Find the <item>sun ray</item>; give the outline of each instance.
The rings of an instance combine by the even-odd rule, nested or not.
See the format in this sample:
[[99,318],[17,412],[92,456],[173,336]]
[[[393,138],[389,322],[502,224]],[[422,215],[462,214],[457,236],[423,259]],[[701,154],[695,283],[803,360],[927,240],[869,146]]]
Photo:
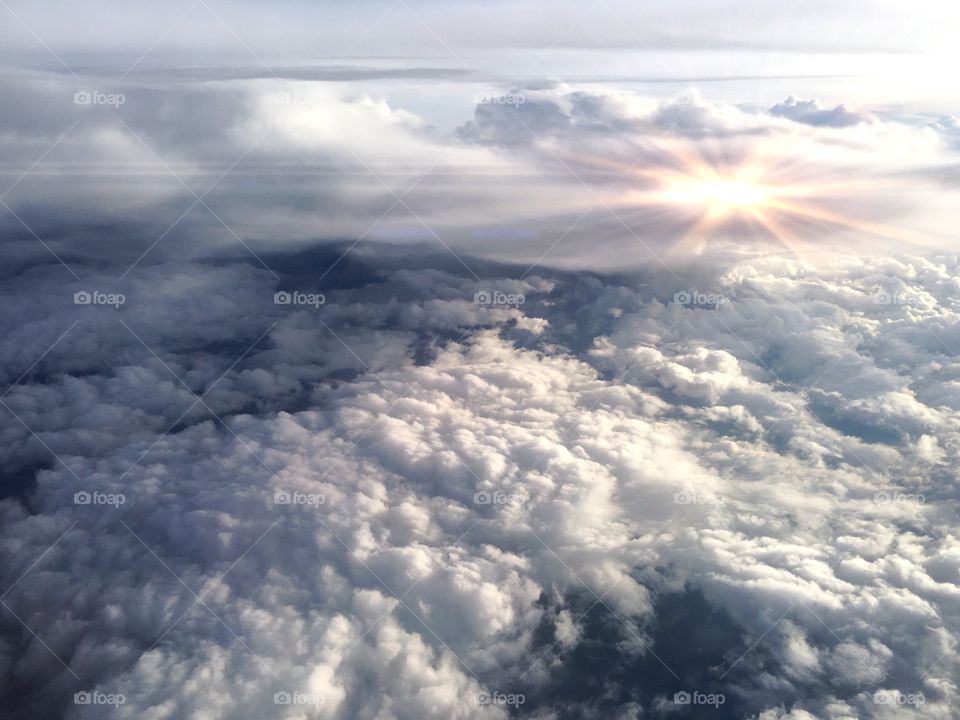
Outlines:
[[677,241],[670,246],[669,251],[671,255],[678,255],[683,253],[692,251],[699,247],[708,239],[703,233],[716,223],[716,219],[712,211],[707,211],[700,216],[694,223],[687,228]]
[[922,238],[919,234],[880,224],[862,220],[808,205],[781,201],[771,201],[770,207],[785,213],[797,216],[810,218],[842,226],[887,238],[911,243],[922,244]]
[[917,245],[926,244],[921,234],[828,209],[827,204],[897,192],[901,184],[890,178],[844,176],[842,168],[825,169],[804,156],[805,141],[787,142],[769,138],[755,141],[744,140],[729,151],[705,152],[701,145],[674,138],[652,140],[640,160],[633,162],[585,152],[564,153],[562,160],[578,167],[609,171],[617,177],[606,189],[600,183],[595,205],[613,210],[642,207],[657,211],[648,216],[657,229],[676,238],[669,246],[670,254],[690,251],[712,240],[734,240],[733,233],[753,225],[760,235],[772,238],[789,250],[809,259],[815,255],[815,243],[799,234],[796,223],[811,220],[829,228],[838,228]]
[[814,256],[814,248],[799,238],[795,234],[791,233],[773,218],[759,209],[750,209],[750,214],[756,222],[766,229],[770,234],[787,248],[801,258],[807,260],[812,260]]

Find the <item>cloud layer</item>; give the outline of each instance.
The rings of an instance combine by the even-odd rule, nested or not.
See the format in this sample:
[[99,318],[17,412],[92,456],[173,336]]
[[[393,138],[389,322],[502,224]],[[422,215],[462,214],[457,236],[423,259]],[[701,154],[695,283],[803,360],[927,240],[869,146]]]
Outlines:
[[960,108],[948,94],[957,55],[947,3],[901,10],[864,2],[786,10],[747,2],[459,3],[196,3],[137,8],[103,0],[76,7],[0,1],[0,253],[0,704],[9,718],[392,720],[526,718],[535,720],[951,718],[960,704],[960,551],[956,537],[960,393],[960,264],[954,251]]
[[[456,120],[448,127],[436,125],[394,88],[375,96],[364,85],[312,80],[234,78],[187,81],[175,73],[150,82],[15,72],[0,80],[0,92],[11,100],[0,151],[16,167],[0,206],[6,251],[15,267],[48,260],[124,260],[130,267],[161,260],[217,256],[256,258],[271,252],[305,247],[311,242],[361,238],[386,243],[430,242],[450,253],[520,263],[603,270],[638,268],[671,254],[681,257],[703,248],[700,206],[679,202],[663,177],[695,182],[707,171],[729,178],[748,172],[781,202],[762,223],[742,214],[713,235],[768,250],[802,247],[809,256],[823,248],[879,252],[905,248],[928,253],[952,241],[953,184],[948,170],[956,161],[955,133],[948,116],[936,122],[791,98],[766,110],[709,101],[692,92],[664,99],[610,90],[573,88],[554,81],[534,81],[512,88],[464,82],[451,113]],[[436,79],[415,81],[428,94]]]
[[[724,269],[667,280],[661,273],[615,280],[543,272],[518,282],[505,267],[479,283],[438,258],[394,262],[374,256],[357,255],[320,285],[307,287],[302,258],[277,279],[245,263],[160,265],[112,291],[126,295],[122,306],[75,305],[57,267],[6,280],[5,293],[33,299],[8,319],[1,359],[9,383],[42,358],[5,396],[4,469],[35,481],[3,502],[5,697],[16,718],[63,713],[70,717],[298,717],[341,718],[504,717],[514,709],[539,717],[676,716],[675,692],[723,693],[727,711],[745,717],[893,717],[902,709],[883,698],[923,697],[916,716],[941,718],[956,702],[957,547],[954,538],[957,391],[952,348],[960,341],[954,299],[960,276],[954,259],[842,260],[824,271],[789,260],[719,259]],[[281,288],[325,294],[320,306],[274,305],[273,292]],[[604,648],[605,687],[588,690],[590,648]],[[121,707],[72,704],[80,691],[124,696]],[[517,700],[524,706],[478,703],[478,696]],[[190,307],[193,333],[176,321]],[[276,693],[291,693],[292,705],[275,705]]]

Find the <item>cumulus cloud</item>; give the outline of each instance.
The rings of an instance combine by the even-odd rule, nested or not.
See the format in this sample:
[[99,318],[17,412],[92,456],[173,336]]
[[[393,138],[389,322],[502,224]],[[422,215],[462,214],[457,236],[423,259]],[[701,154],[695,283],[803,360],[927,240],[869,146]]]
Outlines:
[[[128,301],[119,308],[74,305],[55,267],[5,281],[5,292],[35,298],[9,319],[1,356],[8,383],[21,379],[4,397],[5,470],[31,469],[34,484],[2,501],[4,566],[3,669],[12,716],[103,717],[103,705],[74,705],[74,692],[123,695],[119,717],[174,717],[202,711],[214,717],[504,717],[515,706],[479,703],[477,697],[522,697],[534,716],[675,716],[675,693],[723,693],[726,708],[745,717],[884,717],[897,710],[882,698],[908,698],[920,717],[939,717],[956,702],[957,547],[951,530],[958,442],[952,418],[955,258],[852,259],[819,269],[789,260],[725,259],[720,270],[691,269],[686,280],[591,278],[547,271],[518,282],[505,267],[479,283],[465,270],[429,269],[429,256],[396,265],[366,249],[311,290],[327,292],[321,308],[273,304],[276,287],[295,288],[309,277],[295,260],[279,279],[246,263],[158,265],[122,286]],[[674,300],[681,281],[725,296],[726,302],[700,308]],[[494,307],[474,296],[482,288],[526,296],[522,305]],[[876,287],[893,283],[922,304],[878,302]],[[196,320],[195,334],[174,331],[186,305]],[[75,320],[81,321],[28,374],[22,374]]]
[[846,127],[870,121],[870,116],[853,110],[842,104],[831,108],[824,107],[816,100],[799,100],[791,96],[784,101],[770,108],[769,112],[774,115],[809,125],[831,127]]

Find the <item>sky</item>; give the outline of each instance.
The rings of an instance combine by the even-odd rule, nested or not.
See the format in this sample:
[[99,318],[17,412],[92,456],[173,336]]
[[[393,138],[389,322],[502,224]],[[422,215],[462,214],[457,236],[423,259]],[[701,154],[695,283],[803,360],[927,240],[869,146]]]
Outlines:
[[960,258],[956,252],[960,146],[956,4],[943,2],[473,2],[50,2],[0,1],[0,701],[8,718],[400,720],[528,717],[535,720],[954,718],[960,714],[960,555],[957,524],[960,387]]

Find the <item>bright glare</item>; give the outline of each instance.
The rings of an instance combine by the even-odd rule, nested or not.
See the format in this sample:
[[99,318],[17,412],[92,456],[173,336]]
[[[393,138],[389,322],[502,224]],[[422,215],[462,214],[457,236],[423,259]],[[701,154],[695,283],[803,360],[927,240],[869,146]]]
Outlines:
[[700,191],[703,200],[707,202],[733,206],[757,205],[765,200],[765,193],[759,187],[733,180],[721,180],[704,184]]
[[736,209],[746,210],[763,205],[769,196],[763,187],[738,178],[717,178],[703,179],[685,178],[668,186],[667,197],[674,202],[705,206],[708,210],[726,212]]
[[[850,216],[821,205],[821,198],[863,193],[886,186],[883,182],[856,178],[824,179],[819,177],[813,182],[793,182],[792,178],[803,174],[791,172],[790,156],[782,154],[776,146],[756,147],[739,166],[718,165],[682,145],[666,144],[657,147],[671,166],[638,167],[606,162],[596,158],[577,156],[580,161],[614,169],[646,181],[648,189],[629,189],[616,203],[625,207],[650,207],[669,212],[670,206],[687,206],[679,215],[687,226],[674,245],[679,249],[699,246],[715,237],[728,237],[727,229],[740,231],[751,226],[803,256],[814,253],[813,246],[796,233],[797,222],[818,223],[823,231],[830,232],[832,227],[842,227],[864,233],[911,243],[924,242],[917,234]],[[735,227],[725,227],[733,218],[738,221]]]

